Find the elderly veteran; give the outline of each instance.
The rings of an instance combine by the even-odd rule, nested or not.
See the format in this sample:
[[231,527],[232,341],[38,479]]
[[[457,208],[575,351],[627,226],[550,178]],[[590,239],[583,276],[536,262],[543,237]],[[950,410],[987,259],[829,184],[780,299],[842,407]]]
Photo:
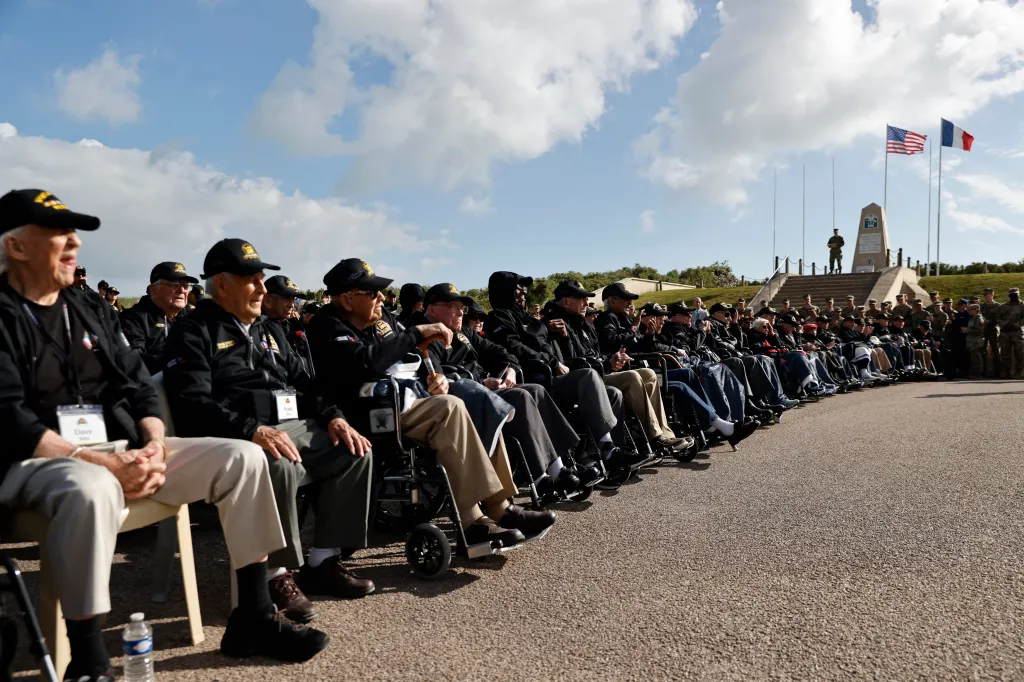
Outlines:
[[173,506],[204,499],[217,506],[239,592],[239,604],[228,619],[220,650],[231,657],[261,655],[281,660],[307,660],[327,646],[327,635],[276,615],[267,584],[266,556],[285,545],[267,465],[260,448],[248,442],[218,438],[166,438],[156,389],[141,357],[127,344],[114,311],[96,293],[71,287],[81,240],[78,232],[98,229],[98,218],[70,211],[56,196],[40,190],[17,190],[0,198],[0,397],[0,422],[5,425],[4,457],[0,461],[0,505],[39,512],[50,520],[48,536],[57,593],[66,619],[72,657],[65,679],[112,677],[102,634],[102,616],[110,610],[109,582],[115,545],[126,501],[148,498]]

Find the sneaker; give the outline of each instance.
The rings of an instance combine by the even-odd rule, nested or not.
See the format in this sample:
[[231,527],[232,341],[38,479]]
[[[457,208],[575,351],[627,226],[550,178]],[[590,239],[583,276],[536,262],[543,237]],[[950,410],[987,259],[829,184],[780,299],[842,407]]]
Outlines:
[[268,585],[271,598],[279,612],[283,612],[289,620],[298,623],[307,623],[316,618],[318,614],[313,604],[303,593],[295,583],[293,571],[288,571],[283,574],[268,581]]
[[503,528],[519,530],[525,537],[531,537],[539,534],[554,524],[557,518],[556,514],[552,511],[531,511],[517,505],[510,505],[498,521],[498,525]]
[[236,608],[231,612],[220,646],[223,655],[235,658],[246,658],[258,655],[275,660],[287,662],[303,662],[311,659],[328,646],[329,636],[325,633],[305,625],[297,624],[290,620],[280,611],[255,615]]
[[484,516],[474,522],[463,531],[467,545],[473,545],[498,542],[499,546],[510,547],[522,542],[527,538],[517,529],[505,528],[500,526],[488,517]]
[[344,566],[339,557],[336,556],[325,560],[315,567],[306,566],[297,574],[297,581],[300,587],[309,594],[330,596],[349,599],[364,597],[375,592],[375,586],[372,581],[362,578]]

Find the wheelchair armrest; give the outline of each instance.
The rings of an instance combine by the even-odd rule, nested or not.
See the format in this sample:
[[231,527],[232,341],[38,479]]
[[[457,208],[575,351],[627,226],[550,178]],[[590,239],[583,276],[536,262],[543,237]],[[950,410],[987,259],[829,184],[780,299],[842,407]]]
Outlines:
[[668,363],[665,357],[659,353],[634,353],[629,356],[634,360],[641,361],[645,361],[653,364],[652,369],[659,373],[659,382],[660,386],[664,387],[668,385]]
[[537,383],[549,389],[553,378],[553,373],[550,367],[544,363],[537,360],[527,359],[522,364],[522,372],[525,383]]

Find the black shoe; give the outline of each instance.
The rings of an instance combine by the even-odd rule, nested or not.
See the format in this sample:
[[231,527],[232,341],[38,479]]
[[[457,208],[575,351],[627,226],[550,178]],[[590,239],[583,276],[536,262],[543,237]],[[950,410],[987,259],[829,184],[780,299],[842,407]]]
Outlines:
[[69,664],[64,676],[64,682],[114,682],[116,678],[114,670],[107,664],[98,666],[96,670],[88,671],[76,670],[75,660],[72,660]]
[[581,481],[570,468],[564,467],[559,473],[554,483],[558,492],[564,495],[568,495],[580,489],[581,485]]
[[759,426],[755,421],[753,424],[735,424],[733,434],[727,437],[726,439],[734,452],[737,450],[737,444],[748,437],[756,431]]
[[634,450],[630,450],[624,453],[624,459],[625,463],[629,469],[633,469],[637,468],[651,460],[653,456],[643,454]]
[[483,516],[464,530],[467,545],[474,545],[486,543],[498,543],[498,547],[511,547],[525,540],[525,536],[519,530],[501,527],[489,517]]
[[606,448],[602,453],[602,458],[606,474],[605,484],[612,487],[605,487],[601,489],[615,489],[629,478],[631,469],[626,460],[626,456],[620,448],[616,447]]
[[581,487],[589,487],[594,485],[603,475],[597,464],[588,460],[584,460],[577,463],[576,472]]
[[554,524],[557,518],[556,514],[552,511],[534,511],[525,509],[517,505],[512,505],[507,508],[498,522],[499,526],[506,529],[512,529],[520,531],[525,537],[531,537],[539,534]]
[[257,614],[246,613],[237,608],[231,612],[220,646],[222,654],[229,657],[246,658],[258,655],[275,660],[289,662],[306,662],[326,648],[329,642],[329,636],[323,632],[305,625],[296,624],[279,611]]

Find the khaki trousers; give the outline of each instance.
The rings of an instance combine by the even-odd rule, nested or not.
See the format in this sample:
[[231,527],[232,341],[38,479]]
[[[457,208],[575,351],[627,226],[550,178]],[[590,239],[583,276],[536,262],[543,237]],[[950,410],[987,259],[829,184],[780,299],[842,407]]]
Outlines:
[[445,468],[463,525],[467,526],[484,515],[477,506],[484,501],[489,514],[497,514],[504,506],[505,500],[518,492],[513,480],[503,438],[499,437],[493,458],[489,458],[462,400],[453,395],[441,395],[416,400],[408,410],[401,415],[401,428],[404,436],[428,446],[435,452],[436,461]]
[[648,367],[635,370],[628,370],[604,375],[604,383],[620,390],[629,409],[640,418],[649,439],[656,439],[667,432],[671,433],[667,426],[668,422],[663,403],[657,373]]
[[874,359],[882,372],[886,372],[890,371],[892,367],[887,355],[885,353],[883,349],[879,348],[871,348]]
[[[80,618],[110,611],[109,585],[112,562],[124,504],[123,490],[114,475],[102,466],[67,457],[50,459],[34,458],[13,464],[0,484],[0,503],[16,509],[30,509],[50,519],[48,537],[54,580],[65,617]],[[204,500],[217,506],[233,570],[257,562],[285,545],[265,456],[260,447],[247,441],[214,438],[166,439],[168,453],[166,482],[151,498],[171,506]],[[110,452],[124,452],[126,441],[118,441],[89,449]]]

